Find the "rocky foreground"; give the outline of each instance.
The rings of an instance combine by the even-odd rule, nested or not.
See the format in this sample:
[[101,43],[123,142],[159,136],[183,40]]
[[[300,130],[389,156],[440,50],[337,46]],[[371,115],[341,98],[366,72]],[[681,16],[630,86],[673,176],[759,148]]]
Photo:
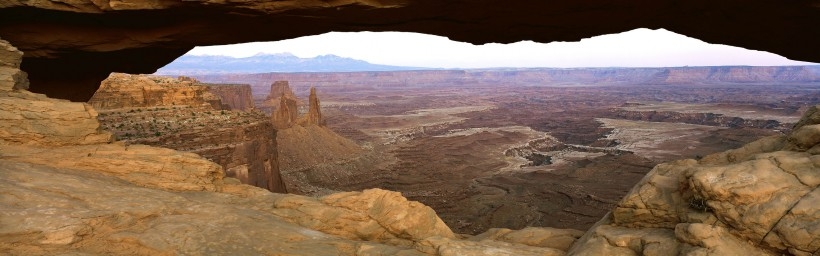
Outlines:
[[820,251],[820,114],[817,107],[810,109],[789,135],[769,137],[734,150],[707,156],[698,161],[689,159],[658,165],[607,216],[587,232],[546,228],[528,228],[521,230],[492,229],[477,236],[455,235],[429,207],[406,199],[396,192],[374,189],[357,192],[344,192],[317,198],[272,193],[225,177],[222,167],[195,154],[155,147],[112,142],[112,135],[101,130],[96,111],[90,105],[53,99],[26,91],[27,81],[19,66],[22,53],[0,40],[0,192],[0,253],[16,255],[96,254],[163,255],[191,254],[344,255],[754,255],[816,255]]

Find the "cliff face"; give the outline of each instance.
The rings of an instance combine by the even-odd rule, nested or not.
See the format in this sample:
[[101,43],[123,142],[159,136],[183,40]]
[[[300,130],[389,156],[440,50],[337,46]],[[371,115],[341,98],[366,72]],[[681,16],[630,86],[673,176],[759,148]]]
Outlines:
[[[141,144],[165,147],[198,154],[222,166],[227,176],[239,179],[242,183],[264,188],[274,192],[285,193],[287,189],[280,178],[276,139],[276,131],[264,115],[257,113],[251,113],[220,111],[197,111],[168,109],[170,110],[151,109],[143,112],[107,111],[99,119],[105,128],[111,130],[121,140],[129,144]],[[150,124],[144,127],[135,128],[131,122],[145,122]],[[188,118],[187,113],[195,114]]]
[[298,117],[298,110],[297,99],[293,96],[287,94],[283,94],[279,98],[279,106],[273,112],[271,117],[273,123],[277,129],[286,129],[296,124]]
[[768,129],[789,130],[792,124],[785,124],[775,120],[750,120],[739,117],[731,117],[720,114],[706,113],[684,113],[668,111],[632,111],[620,109],[614,109],[610,112],[613,117],[622,119],[657,122],[672,122],[704,125],[724,127],[743,128],[753,128]]
[[207,90],[217,96],[221,99],[221,109],[227,110],[248,111],[255,109],[251,88],[249,84],[200,84],[197,85],[205,86]]
[[171,78],[158,76],[112,73],[107,79],[102,82],[99,89],[89,101],[92,106],[98,110],[140,107],[169,106],[182,106],[203,107],[213,109],[222,109],[220,98],[209,92],[205,86],[198,85],[195,80],[183,78]]
[[272,101],[277,102],[276,100],[284,95],[296,98],[290,86],[288,81],[283,81],[279,80],[281,81],[276,81],[270,85],[270,92],[266,99]]
[[[242,81],[250,83],[259,91],[267,90],[267,80],[287,80],[291,85],[299,87],[315,86],[324,90],[345,89],[354,89],[364,86],[390,87],[399,86],[474,86],[478,85],[497,86],[501,85],[520,86],[560,86],[583,85],[661,85],[742,84],[813,83],[820,82],[820,66],[750,67],[745,65],[736,67],[684,67],[662,68],[568,68],[564,69],[548,68],[516,69],[482,70],[445,70],[325,73],[320,72],[304,73],[284,73],[201,75],[196,77],[205,81]],[[271,97],[278,97],[280,91],[271,87]]]
[[[275,192],[287,192],[280,176],[274,127],[263,114],[255,112],[241,112],[218,110],[211,103],[221,108],[219,98],[209,92],[210,86],[200,84],[195,80],[182,77],[178,79],[140,75],[114,74],[105,83],[92,99],[91,103],[102,108],[99,118],[103,128],[114,133],[116,138],[129,144],[142,144],[165,147],[183,151],[196,153],[217,163],[226,170],[228,177],[235,177],[244,183],[268,189]],[[232,86],[222,92],[237,92]]]
[[27,74],[19,69],[23,54],[7,42],[0,39],[0,145],[60,146],[67,145],[85,145],[112,142],[112,135],[100,129],[100,124],[94,119],[98,113],[86,103],[74,103],[64,100],[51,99],[39,94],[31,93],[25,90],[28,86]]

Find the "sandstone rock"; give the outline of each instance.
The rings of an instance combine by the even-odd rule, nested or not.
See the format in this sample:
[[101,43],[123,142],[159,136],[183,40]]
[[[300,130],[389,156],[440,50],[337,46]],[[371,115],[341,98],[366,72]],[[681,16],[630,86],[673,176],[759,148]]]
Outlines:
[[481,242],[460,240],[435,236],[427,239],[416,245],[418,250],[431,254],[445,256],[479,256],[488,255],[511,256],[527,256],[531,255],[546,256],[561,256],[566,254],[562,251],[551,248],[534,247],[489,240]]
[[[398,247],[371,242],[350,240],[330,235],[289,223],[269,213],[271,200],[283,196],[265,192],[241,197],[228,194],[201,191],[181,193],[136,186],[113,177],[99,173],[60,168],[0,159],[0,190],[4,191],[0,199],[0,254],[21,255],[422,255],[410,247]],[[237,185],[246,188],[254,188],[244,185]]]
[[790,135],[788,139],[790,143],[794,144],[797,148],[799,150],[805,151],[820,143],[820,124],[815,124],[813,125],[808,125],[802,126],[796,130]]
[[748,241],[741,240],[730,234],[725,228],[695,223],[697,224],[679,224],[675,229],[675,234],[678,239],[685,243],[681,251],[681,255],[712,255],[716,256],[721,255],[742,255],[753,256],[776,255],[756,248],[755,244]]
[[207,87],[208,91],[216,95],[221,99],[222,109],[226,110],[249,111],[255,109],[250,85],[246,84],[203,84],[199,84]]
[[272,121],[274,125],[277,129],[286,129],[296,124],[298,117],[298,109],[297,100],[295,96],[290,96],[293,94],[282,93],[279,98],[279,105],[272,114]]
[[139,186],[176,191],[220,191],[224,174],[220,166],[195,154],[181,152],[169,149],[140,145],[125,146],[121,142],[111,144],[103,144],[76,146],[68,146],[49,148],[38,148],[23,146],[0,146],[0,157],[20,162],[32,163],[62,169],[80,170],[99,173],[103,173],[117,177]]
[[198,154],[222,166],[227,176],[239,179],[243,183],[268,189],[274,192],[286,193],[287,191],[280,175],[276,135],[277,133],[267,116],[259,112],[213,111],[205,109],[193,108],[162,107],[135,111],[131,109],[111,109],[102,112],[98,118],[105,129],[114,133],[116,137],[128,144],[142,144],[169,148]]
[[666,164],[658,165],[651,171],[618,203],[612,212],[613,222],[620,225],[637,228],[643,227],[662,228],[674,228],[685,216],[688,205],[681,192],[681,185],[686,183],[682,176],[689,167],[694,166],[697,162],[693,160],[684,160]]
[[88,102],[97,110],[165,106],[190,106],[211,109],[221,109],[221,101],[217,96],[209,92],[205,86],[197,85],[195,81],[184,79],[145,75],[134,75],[118,73],[113,73],[101,83],[100,88]]
[[430,237],[437,236],[448,238],[455,237],[451,230],[442,222],[431,208],[417,202],[409,201],[403,197],[399,193],[377,189],[372,189],[361,192],[347,192],[334,194],[318,199],[300,196],[293,196],[281,197],[274,202],[275,209],[271,213],[309,228],[351,239],[355,239],[384,242],[390,244],[407,246]]
[[324,121],[322,117],[320,103],[314,87],[310,87],[309,104],[309,110],[306,117],[306,125],[324,125]]
[[764,237],[798,201],[812,189],[801,183],[795,176],[780,169],[775,161],[768,159],[760,159],[747,161],[726,166],[704,167],[695,168],[687,175],[692,190],[706,201],[707,205],[719,220],[729,226],[743,237],[756,242],[762,241]]
[[660,256],[667,255],[677,255],[680,249],[675,237],[673,230],[660,228],[647,228],[635,229],[615,226],[607,224],[603,224],[592,228],[587,233],[585,238],[580,239],[570,252],[570,255],[652,255]]
[[278,102],[277,98],[278,100],[283,95],[290,96],[295,98],[296,97],[288,81],[279,80],[281,81],[276,81],[270,85],[270,90],[269,94],[266,99],[266,100],[274,102]]
[[482,241],[493,240],[515,244],[519,244],[537,247],[544,247],[556,249],[563,251],[567,251],[576,240],[585,233],[578,230],[535,227],[528,227],[520,230],[513,230],[502,228],[492,228],[486,232],[468,239],[472,241]]
[[0,91],[7,91],[23,89],[28,89],[29,83],[26,73],[19,69],[24,54],[5,40],[0,39]]
[[820,183],[820,158],[813,149],[820,141],[818,134],[816,112],[809,110],[790,135],[768,137],[749,144],[741,148],[707,156],[699,161],[689,160],[676,161],[656,166],[613,210],[611,219],[606,218],[576,242],[569,253],[579,255],[648,254],[627,241],[619,243],[615,237],[631,237],[630,241],[647,238],[649,229],[667,233],[674,229],[675,239],[658,240],[658,245],[667,248],[679,248],[682,255],[778,255],[784,253],[799,255],[810,255],[820,250],[820,212],[818,208],[818,187]]
[[102,131],[96,119],[97,112],[86,103],[75,103],[64,100],[59,100],[48,98],[40,94],[36,94],[25,91],[14,91],[12,92],[0,92],[0,145],[30,145],[51,146],[82,145],[102,143],[109,143],[112,139],[110,133]]
[[804,126],[811,125],[820,124],[820,107],[816,106],[812,106],[807,109],[807,110],[802,117],[801,120],[796,123],[793,128],[794,130],[798,130]]

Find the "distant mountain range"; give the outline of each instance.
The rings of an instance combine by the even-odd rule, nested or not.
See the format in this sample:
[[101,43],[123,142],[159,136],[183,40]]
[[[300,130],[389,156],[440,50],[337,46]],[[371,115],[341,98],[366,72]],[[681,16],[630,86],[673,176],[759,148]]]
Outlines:
[[193,75],[239,73],[297,72],[341,72],[364,71],[391,71],[414,70],[429,70],[435,68],[407,67],[373,64],[365,61],[342,57],[334,55],[323,55],[312,58],[301,58],[289,53],[281,53],[277,54],[261,54],[244,58],[237,58],[225,56],[206,56],[184,55],[158,70],[155,74],[166,75]]

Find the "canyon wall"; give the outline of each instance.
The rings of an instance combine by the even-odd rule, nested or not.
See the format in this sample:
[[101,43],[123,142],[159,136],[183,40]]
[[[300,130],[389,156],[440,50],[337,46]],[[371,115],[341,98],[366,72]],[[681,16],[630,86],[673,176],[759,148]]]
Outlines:
[[[212,88],[187,78],[170,78],[142,75],[113,74],[103,84],[90,103],[100,108],[99,120],[104,129],[112,132],[116,138],[129,144],[141,144],[165,147],[198,154],[217,163],[224,168],[228,177],[234,177],[244,183],[268,189],[275,192],[283,192],[287,191],[280,177],[276,141],[276,130],[265,115],[255,112],[226,111],[221,109],[221,99],[207,91]],[[223,91],[236,92],[233,87]]]
[[196,81],[186,77],[174,78],[145,75],[134,75],[118,73],[112,73],[109,77],[102,81],[100,87],[91,98],[88,103],[98,110],[163,106],[182,106],[203,107],[213,109],[221,109],[222,105],[220,98],[209,92],[207,87],[198,85]]
[[727,66],[721,67],[636,68],[544,68],[477,70],[435,70],[413,71],[357,72],[331,73],[282,73],[199,75],[198,80],[218,82],[240,82],[251,83],[257,93],[264,93],[268,90],[267,83],[271,80],[288,80],[293,87],[302,88],[313,86],[325,89],[341,89],[354,90],[360,87],[452,86],[562,86],[585,85],[685,85],[714,84],[776,84],[780,83],[809,84],[820,82],[820,66],[794,66],[772,67]]
[[[287,193],[286,187],[280,177],[276,138],[277,133],[270,122],[263,117],[258,116],[253,118],[244,118],[250,122],[237,124],[225,122],[214,123],[198,121],[206,125],[173,132],[154,137],[126,139],[126,143],[160,146],[198,154],[222,166],[227,177],[237,178],[243,183],[267,189],[274,192]],[[102,122],[110,126],[115,125],[107,123],[107,119],[103,117]],[[227,116],[231,119],[237,119],[237,117]],[[209,128],[204,126],[218,126],[213,128]],[[207,115],[206,111],[201,115]]]
[[217,96],[221,99],[221,109],[227,110],[250,111],[255,108],[251,88],[249,84],[207,84],[199,83],[198,85],[205,86],[209,92]]
[[751,120],[739,117],[735,117],[711,113],[685,113],[669,111],[632,111],[620,109],[614,109],[610,111],[611,116],[615,118],[641,121],[662,122],[669,122],[693,124],[705,125],[722,127],[743,128],[752,128],[785,130],[789,130],[792,124],[784,123],[774,120],[761,120],[757,119]]

